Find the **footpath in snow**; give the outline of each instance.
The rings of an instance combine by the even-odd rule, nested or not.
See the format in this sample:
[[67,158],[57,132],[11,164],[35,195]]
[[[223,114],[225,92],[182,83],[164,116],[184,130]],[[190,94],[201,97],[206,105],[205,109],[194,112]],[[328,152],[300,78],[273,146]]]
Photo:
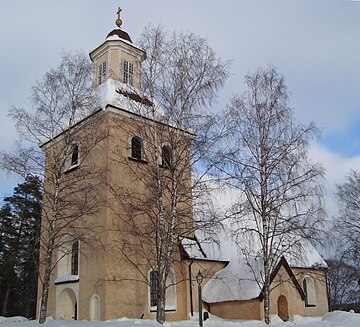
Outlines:
[[[284,323],[278,316],[272,316],[271,327],[284,327],[288,326],[307,327],[360,327],[360,314],[349,312],[335,311],[327,314],[323,317],[308,317],[294,316],[293,321]],[[107,321],[78,321],[58,320],[48,319],[43,327],[143,327],[157,327],[162,326],[155,321],[151,320],[140,320],[121,318],[122,319]],[[211,315],[210,319],[204,322],[204,327],[248,327],[267,326],[262,321],[254,320],[249,321],[229,320],[224,320]],[[30,321],[22,317],[9,317],[11,318],[0,317],[0,321],[1,327],[31,327],[40,326],[38,322],[34,320]],[[190,321],[170,322],[166,322],[163,326],[172,327],[198,327],[198,320],[188,320]]]

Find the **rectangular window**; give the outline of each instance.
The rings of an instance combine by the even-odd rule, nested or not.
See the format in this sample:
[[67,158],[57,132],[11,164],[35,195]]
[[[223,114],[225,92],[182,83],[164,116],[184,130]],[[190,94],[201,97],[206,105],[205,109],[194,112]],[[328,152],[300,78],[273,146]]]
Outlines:
[[[175,273],[171,268],[168,275],[166,281],[165,302],[165,311],[176,311],[176,278]],[[156,311],[157,301],[158,301],[159,281],[159,273],[153,269],[150,273],[150,311],[152,312]]]
[[133,75],[134,69],[133,64],[126,61],[124,61],[124,75],[123,82],[127,84],[133,85]]
[[72,148],[71,159],[71,166],[74,166],[79,164],[79,151],[78,144],[74,143],[73,143],[71,147]]
[[71,275],[78,275],[78,271],[79,255],[79,243],[80,242],[76,241],[72,244],[71,263]]
[[102,62],[99,66],[98,76],[98,80],[99,84],[100,84],[106,81],[106,62]]
[[158,272],[156,271],[151,271],[150,274],[150,303],[151,307],[153,307],[157,306],[157,301],[158,283]]

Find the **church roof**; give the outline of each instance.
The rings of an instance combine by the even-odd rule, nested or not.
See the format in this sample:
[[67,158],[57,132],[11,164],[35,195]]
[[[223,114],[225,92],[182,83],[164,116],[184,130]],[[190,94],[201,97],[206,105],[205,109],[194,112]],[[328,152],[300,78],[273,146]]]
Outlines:
[[106,39],[111,38],[111,39],[115,39],[117,36],[120,39],[125,40],[131,43],[132,43],[132,41],[128,33],[122,29],[118,28],[116,28],[110,32],[107,36]]
[[[260,241],[256,233],[249,233],[247,236],[243,235],[241,239],[241,244],[236,243],[232,236],[235,227],[233,221],[228,220],[224,221],[223,225],[217,230],[212,230],[210,233],[205,231],[197,231],[196,236],[206,256],[220,260],[228,260],[231,262],[226,267],[216,273],[205,285],[203,291],[203,297],[204,301],[209,303],[240,300],[246,300],[258,298],[261,293],[263,274],[263,267],[260,258],[253,255],[260,251]],[[293,252],[285,251],[282,258],[279,258],[273,270],[273,274],[278,271],[280,263],[285,267],[308,269],[326,269],[327,265],[313,245],[308,240],[299,238],[296,240],[292,240],[294,244]],[[213,185],[213,190],[211,196],[212,205],[218,217],[225,217],[234,202],[241,197],[241,192],[237,190],[226,187],[220,188],[220,185]],[[201,254],[193,250],[193,256],[198,256]],[[213,241],[207,242],[208,238]]]

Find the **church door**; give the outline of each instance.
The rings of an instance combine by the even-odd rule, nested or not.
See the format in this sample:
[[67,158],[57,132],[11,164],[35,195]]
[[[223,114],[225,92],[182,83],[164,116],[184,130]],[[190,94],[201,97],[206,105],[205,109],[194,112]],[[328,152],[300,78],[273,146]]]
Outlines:
[[288,302],[285,296],[281,295],[281,297],[280,295],[277,302],[278,310],[278,316],[284,321],[288,321],[289,319]]
[[77,320],[77,303],[75,294],[72,289],[67,288],[61,292],[59,300],[57,304],[57,319],[73,320]]

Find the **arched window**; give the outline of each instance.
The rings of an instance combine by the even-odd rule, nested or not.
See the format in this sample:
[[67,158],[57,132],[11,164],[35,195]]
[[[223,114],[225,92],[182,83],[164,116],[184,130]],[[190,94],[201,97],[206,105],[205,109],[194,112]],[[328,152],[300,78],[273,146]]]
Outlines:
[[70,281],[78,280],[79,270],[79,250],[80,246],[79,241],[75,239],[74,235],[66,235],[61,241],[58,252],[57,277],[62,278],[61,281],[63,281],[65,277]]
[[312,278],[308,276],[305,276],[303,282],[303,288],[305,295],[305,306],[316,306],[316,296],[315,291],[314,282]]
[[66,167],[65,172],[70,171],[71,171],[79,166],[79,146],[77,142],[73,142],[68,148],[66,156],[66,161],[65,163]]
[[143,143],[141,138],[137,136],[133,136],[131,140],[131,157],[135,159],[140,160],[142,159],[142,153]]
[[78,275],[78,271],[79,255],[79,241],[75,241],[72,245],[71,258],[71,275]]
[[93,294],[90,299],[90,320],[100,320],[100,298],[97,294]]
[[[175,272],[171,269],[167,277],[166,282],[166,293],[165,298],[166,296],[165,311],[172,311],[176,310],[176,277]],[[153,270],[149,273],[150,281],[150,307],[151,311],[156,310],[158,294],[159,280],[159,276],[157,271]]]
[[77,143],[73,143],[71,147],[71,166],[74,166],[79,164],[79,148]]
[[166,281],[166,288],[167,286],[166,293],[166,302],[165,309],[169,311],[172,310],[176,310],[176,277],[175,272],[171,269],[169,272],[169,274]]
[[172,150],[170,146],[166,145],[165,145],[163,146],[162,147],[162,166],[168,168],[170,168],[172,164]]
[[150,272],[150,306],[152,307],[156,307],[157,303],[158,282],[158,272],[153,270],[151,271]]

